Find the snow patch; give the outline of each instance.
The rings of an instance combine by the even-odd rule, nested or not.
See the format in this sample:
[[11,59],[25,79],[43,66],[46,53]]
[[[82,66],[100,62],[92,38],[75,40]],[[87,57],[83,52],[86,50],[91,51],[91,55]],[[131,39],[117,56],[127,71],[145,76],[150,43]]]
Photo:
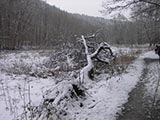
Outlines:
[[141,56],[142,59],[146,58],[144,59],[159,59],[159,57],[157,53],[156,55],[154,51],[150,51],[145,53]]
[[[94,87],[88,91],[91,94],[92,98],[87,100],[86,102],[88,103],[88,107],[85,107],[81,113],[77,116],[76,120],[90,119],[95,120],[116,120],[116,113],[120,113],[122,109],[124,102],[125,104],[128,100],[128,94],[135,86],[139,80],[139,78],[143,69],[143,62],[141,59],[137,59],[128,69],[128,73],[126,74],[122,74],[121,76],[117,76],[112,78],[108,80],[106,80],[104,76],[103,80],[101,76],[101,81],[94,86],[96,87]],[[92,104],[91,100],[92,99],[96,102],[93,103],[98,103],[91,109],[89,108],[91,102]]]

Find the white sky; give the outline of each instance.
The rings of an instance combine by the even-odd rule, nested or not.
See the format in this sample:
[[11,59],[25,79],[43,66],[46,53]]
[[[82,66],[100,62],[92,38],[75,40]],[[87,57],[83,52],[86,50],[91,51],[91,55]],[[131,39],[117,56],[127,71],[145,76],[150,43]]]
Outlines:
[[94,16],[103,17],[101,13],[100,14],[99,10],[102,10],[102,1],[104,0],[45,0],[43,1],[47,1],[49,4],[54,5],[59,8],[68,12],[73,13],[86,14],[84,15]]

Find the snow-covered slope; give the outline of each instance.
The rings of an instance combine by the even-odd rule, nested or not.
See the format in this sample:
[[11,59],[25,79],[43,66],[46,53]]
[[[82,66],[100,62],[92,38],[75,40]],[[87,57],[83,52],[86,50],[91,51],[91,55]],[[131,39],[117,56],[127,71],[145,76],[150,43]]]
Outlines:
[[[37,118],[31,115],[31,111],[38,114],[42,111],[36,112],[33,110],[37,110],[36,107],[40,106],[44,103],[46,92],[50,96],[52,96],[55,89],[61,89],[62,92],[65,87],[61,87],[59,83],[63,86],[68,85],[64,82],[69,80],[67,78],[62,75],[59,79],[54,76],[51,76],[43,78],[43,77],[32,76],[23,72],[19,74],[18,73],[8,72],[16,70],[15,65],[19,68],[19,71],[24,69],[20,67],[23,64],[25,64],[25,68],[29,67],[32,72],[39,69],[46,69],[44,65],[45,61],[50,58],[48,56],[42,55],[36,52],[29,52],[11,53],[5,54],[1,54],[0,63],[0,106],[1,107],[0,112],[0,119],[9,120],[19,119],[23,120],[30,119],[29,116],[32,116],[32,118]],[[139,57],[135,62],[128,67],[126,72],[118,76],[115,76],[107,80],[107,74],[102,74],[97,77],[97,82],[91,82],[91,84],[86,91],[88,96],[84,99],[68,101],[64,104],[67,109],[66,109],[69,114],[65,114],[65,117],[61,117],[67,120],[71,119],[82,120],[88,119],[89,120],[116,120],[116,113],[120,112],[124,103],[127,102],[128,97],[128,93],[133,89],[139,80],[139,78],[143,69],[143,59],[149,56],[150,58],[152,53],[147,53],[142,56],[144,57]],[[127,47],[126,49],[120,51],[126,54],[130,51]],[[115,48],[115,50],[118,54],[120,49]],[[43,112],[46,116],[50,113],[46,114],[43,110]]]

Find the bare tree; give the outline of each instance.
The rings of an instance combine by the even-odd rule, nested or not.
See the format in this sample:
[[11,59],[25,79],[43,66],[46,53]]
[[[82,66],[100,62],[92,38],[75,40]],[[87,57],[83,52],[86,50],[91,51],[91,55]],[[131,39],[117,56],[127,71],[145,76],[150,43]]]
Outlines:
[[120,12],[127,9],[127,10],[130,9],[131,11],[132,19],[137,27],[137,31],[136,29],[137,35],[137,43],[144,43],[141,41],[148,42],[151,44],[153,43],[153,44],[157,43],[160,38],[159,34],[160,22],[160,16],[159,18],[160,12],[160,1],[158,0],[110,0],[110,2],[103,2],[103,6],[104,10],[102,12],[105,14],[109,14],[115,11],[120,11]]
[[83,44],[85,49],[85,53],[87,61],[87,65],[81,69],[80,74],[80,82],[83,83],[88,81],[89,80],[93,79],[94,75],[93,71],[94,67],[94,59],[95,59],[100,62],[107,64],[109,63],[109,58],[103,56],[103,57],[98,56],[100,55],[102,51],[104,51],[110,54],[110,57],[114,57],[113,54],[112,49],[111,51],[111,47],[108,43],[104,42],[100,42],[102,43],[98,44],[98,47],[94,50],[95,51],[91,53],[90,54],[89,49],[91,46],[88,45],[87,42],[88,39],[96,37],[96,34],[94,34],[90,36],[84,36],[82,35],[80,40],[81,40]]
[[147,4],[152,5],[158,8],[160,8],[160,1],[158,0],[111,0],[108,2],[109,1],[104,1],[102,7],[103,5],[104,10],[102,12],[106,13],[110,13],[116,10],[122,11],[122,10],[133,7],[136,5],[143,4]]

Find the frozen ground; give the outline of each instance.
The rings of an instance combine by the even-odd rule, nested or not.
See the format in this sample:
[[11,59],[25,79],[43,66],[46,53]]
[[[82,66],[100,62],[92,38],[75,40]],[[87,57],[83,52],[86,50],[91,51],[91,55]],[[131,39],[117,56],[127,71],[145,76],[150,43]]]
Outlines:
[[[140,76],[143,69],[143,61],[140,59],[138,59],[131,65],[130,66],[127,71],[129,72],[127,73],[125,73],[119,76],[114,77],[108,80],[104,79],[107,78],[104,76],[98,79],[101,79],[102,80],[98,83],[91,89],[89,91],[92,97],[90,97],[96,101],[97,102],[91,104],[92,107],[89,106],[84,108],[81,112],[77,117],[78,120],[86,120],[84,119],[93,120],[115,120],[116,118],[116,113],[120,112],[124,103],[127,102],[128,97],[128,93],[133,89],[138,81]],[[88,102],[89,104],[92,102]]]
[[143,72],[138,83],[136,87],[129,95],[129,100],[124,106],[124,108],[122,114],[120,115],[119,116],[118,120],[159,120],[160,118],[160,78],[160,65],[158,59],[158,55],[155,55],[154,52],[150,51],[152,52],[148,52],[142,56],[140,57],[144,59],[145,63],[144,65],[145,65]]
[[[38,76],[31,74],[35,72],[45,73],[48,69],[44,65],[45,61],[49,59],[48,55],[44,54],[41,54],[41,52],[25,51],[24,52],[12,53],[1,53],[0,62],[0,108],[1,106],[0,113],[0,120],[4,119],[5,120],[11,120],[18,119],[23,120],[31,119],[29,116],[32,116],[32,120],[37,117],[32,115],[33,111],[37,109],[38,106],[42,105],[46,97],[46,93],[50,95],[47,96],[53,97],[55,95],[54,90],[59,88],[62,92],[65,88],[66,90],[65,82],[68,78],[63,77],[63,74],[59,79],[52,75],[48,76]],[[113,77],[107,80],[107,74],[102,74],[97,77],[97,82],[92,82],[86,91],[87,91],[87,95],[85,99],[71,100],[66,100],[63,107],[64,107],[68,114],[64,114],[63,120],[74,120],[72,119],[81,120],[115,120],[118,112],[119,114],[122,110],[123,104],[127,102],[129,96],[128,93],[132,91],[132,90],[138,82],[141,75],[144,67],[144,63],[143,59],[147,56],[151,56],[151,53],[146,53],[150,55],[143,55],[143,57],[140,57],[133,63],[128,67],[126,72],[118,76]],[[114,50],[118,53],[128,54],[132,51],[127,48],[123,49],[119,49],[115,48]],[[50,112],[45,113],[41,111],[39,111],[38,115],[39,120],[44,119],[44,117],[40,117],[44,113],[44,116],[53,116]],[[59,87],[59,84],[62,84],[62,87]],[[58,109],[60,107],[54,106]],[[50,117],[50,119],[55,119],[52,117]],[[62,117],[60,115],[59,119]]]
[[24,111],[25,112],[26,111],[24,107],[25,106],[30,102],[32,102],[32,104],[39,104],[39,103],[42,99],[43,89],[48,88],[54,84],[54,81],[50,78],[45,79],[34,77],[29,76],[29,73],[31,73],[36,70],[41,69],[43,68],[43,64],[48,58],[44,56],[42,56],[37,52],[33,52],[27,51],[29,52],[25,52],[5,53],[1,53],[0,66],[1,71],[0,72],[0,85],[1,83],[0,92],[0,107],[1,105],[0,114],[0,119],[6,120],[19,119],[24,119],[25,117]]

